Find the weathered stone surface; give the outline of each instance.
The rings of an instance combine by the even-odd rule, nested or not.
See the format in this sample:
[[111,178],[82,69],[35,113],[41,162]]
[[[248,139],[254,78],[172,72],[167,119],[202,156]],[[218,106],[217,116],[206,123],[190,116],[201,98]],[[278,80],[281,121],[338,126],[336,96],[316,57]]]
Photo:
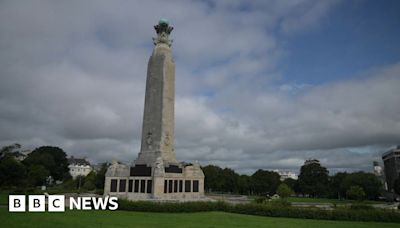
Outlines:
[[104,192],[105,195],[112,195],[131,200],[173,200],[182,201],[205,200],[204,195],[204,175],[198,163],[192,164],[181,163],[176,160],[174,140],[174,128],[175,124],[174,117],[175,87],[175,66],[171,51],[171,46],[172,40],[169,39],[169,35],[173,28],[170,27],[167,20],[160,20],[159,24],[155,26],[157,33],[157,38],[153,38],[155,47],[148,63],[148,67],[142,132],[141,149],[133,167],[115,163],[110,166],[106,174],[106,180]]
[[151,165],[161,156],[165,163],[177,163],[174,148],[174,123],[175,77],[175,65],[172,58],[171,50],[166,44],[157,44],[149,60],[146,87],[145,106],[144,111],[142,133],[141,150],[135,164],[146,164]]

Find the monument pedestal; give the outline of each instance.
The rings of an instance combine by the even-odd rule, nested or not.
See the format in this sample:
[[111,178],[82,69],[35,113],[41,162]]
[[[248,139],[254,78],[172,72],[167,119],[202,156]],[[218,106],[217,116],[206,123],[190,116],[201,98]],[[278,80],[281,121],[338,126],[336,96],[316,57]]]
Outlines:
[[204,200],[204,175],[199,165],[200,164],[187,164],[183,163],[176,165],[164,166],[162,161],[160,158],[159,161],[151,166],[144,165],[132,166],[132,167],[122,164],[114,163],[107,169],[104,194],[130,200],[156,200],[167,201],[171,200],[182,201],[189,201]]

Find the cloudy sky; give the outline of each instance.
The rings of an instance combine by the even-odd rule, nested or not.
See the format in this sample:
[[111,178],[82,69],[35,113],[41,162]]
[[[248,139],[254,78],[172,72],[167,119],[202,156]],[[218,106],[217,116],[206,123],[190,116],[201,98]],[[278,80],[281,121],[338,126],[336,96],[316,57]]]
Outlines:
[[176,71],[176,152],[179,160],[190,161],[198,160],[202,165],[211,164],[232,168],[241,173],[251,173],[257,169],[280,169],[298,171],[306,158],[317,158],[333,172],[340,170],[372,170],[372,160],[379,160],[382,153],[400,142],[400,1],[329,1],[296,0],[256,1],[159,1],[0,1],[0,146],[18,142],[28,149],[44,145],[60,146],[70,155],[85,156],[93,162],[117,159],[128,163],[134,160],[139,152],[143,111],[147,62],[153,47],[152,38],[155,34],[153,27],[160,17],[167,17],[175,28],[172,34]]

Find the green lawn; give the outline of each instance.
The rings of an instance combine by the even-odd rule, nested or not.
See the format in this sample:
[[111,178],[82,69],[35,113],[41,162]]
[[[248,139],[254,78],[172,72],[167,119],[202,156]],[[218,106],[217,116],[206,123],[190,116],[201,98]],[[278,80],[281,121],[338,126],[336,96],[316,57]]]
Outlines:
[[276,218],[255,216],[235,214],[220,212],[184,213],[177,214],[175,213],[153,213],[137,212],[115,211],[68,211],[65,213],[27,213],[9,213],[6,208],[0,208],[1,227],[45,227],[52,228],[71,227],[75,228],[82,227],[94,227],[98,228],[105,227],[170,227],[176,228],[183,227],[279,227],[294,227],[298,228],[307,227],[346,227],[357,228],[378,227],[382,228],[389,227],[399,227],[399,224],[389,223],[359,222],[332,221],[280,218]]
[[8,205],[8,198],[9,194],[6,192],[0,192],[0,205]]

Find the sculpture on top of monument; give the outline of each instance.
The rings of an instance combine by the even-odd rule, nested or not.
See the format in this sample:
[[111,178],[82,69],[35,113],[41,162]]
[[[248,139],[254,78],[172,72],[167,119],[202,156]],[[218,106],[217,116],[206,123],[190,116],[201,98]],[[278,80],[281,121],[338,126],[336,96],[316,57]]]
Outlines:
[[153,27],[155,28],[157,35],[157,37],[153,37],[153,41],[154,45],[161,44],[159,43],[164,43],[168,45],[169,46],[171,46],[173,41],[172,39],[169,39],[169,36],[174,27],[170,26],[169,27],[169,23],[167,19],[163,18],[161,18],[158,24]]
[[142,132],[141,148],[137,158],[132,166],[117,164],[111,165],[106,175],[104,195],[112,195],[131,200],[204,200],[204,174],[197,162],[193,164],[177,161],[175,153],[174,135],[175,119],[174,113],[175,97],[175,64],[172,55],[171,47],[172,41],[169,37],[173,28],[166,19],[160,19],[158,24],[154,26],[158,37],[153,38],[155,46],[148,63],[145,98]]

